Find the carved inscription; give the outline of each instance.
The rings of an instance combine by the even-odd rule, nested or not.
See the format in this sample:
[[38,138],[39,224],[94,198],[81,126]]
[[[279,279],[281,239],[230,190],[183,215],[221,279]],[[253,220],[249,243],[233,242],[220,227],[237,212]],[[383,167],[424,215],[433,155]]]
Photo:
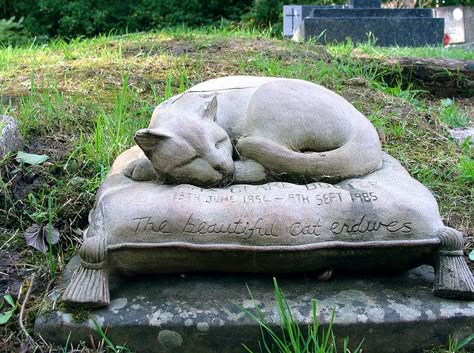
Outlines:
[[147,216],[145,217],[141,217],[133,218],[132,221],[136,222],[135,233],[139,232],[140,231],[144,231],[151,230],[152,232],[164,234],[168,234],[172,233],[168,230],[167,231],[168,221],[166,220],[160,222],[156,222],[152,221],[152,217],[151,216]]
[[221,223],[217,223],[199,220],[194,218],[192,213],[182,229],[182,234],[224,234],[241,236],[243,239],[248,240],[254,236],[267,237],[277,237],[278,235],[275,231],[275,221],[271,222],[267,222],[263,218],[259,218],[255,221],[245,221],[241,219],[231,223],[225,222]]
[[334,234],[340,234],[343,232],[350,234],[359,233],[361,234],[379,231],[380,229],[384,229],[391,233],[401,232],[404,233],[410,233],[412,230],[412,222],[402,222],[394,220],[389,222],[383,222],[375,220],[370,220],[364,215],[359,221],[343,223],[339,222],[333,222],[329,230]]
[[320,236],[323,229],[323,226],[319,223],[321,223],[320,219],[316,219],[318,220],[312,224],[304,224],[300,222],[293,223],[289,228],[289,233],[291,236],[308,235]]
[[314,183],[301,186],[303,192],[294,192],[294,188],[284,183],[272,183],[268,184],[254,186],[244,185],[239,185],[233,186],[225,190],[211,189],[203,189],[187,185],[179,188],[175,195],[174,200],[179,202],[194,201],[204,202],[208,204],[217,203],[221,204],[226,203],[241,203],[256,204],[274,202],[282,202],[298,204],[312,204],[317,206],[321,206],[345,202],[364,203],[378,201],[378,197],[375,191],[363,191],[350,184],[345,185],[344,188],[336,185],[321,183]]
[[328,224],[318,217],[311,223],[302,221],[293,223],[289,225],[279,224],[278,220],[269,220],[262,217],[252,220],[241,218],[235,220],[218,222],[196,218],[192,212],[184,224],[178,224],[172,225],[170,220],[154,220],[151,216],[133,218],[135,234],[145,232],[164,235],[212,235],[216,234],[236,236],[244,240],[248,240],[254,237],[276,237],[289,235],[293,237],[304,236],[311,236],[318,237],[325,233],[329,232],[336,235],[343,233],[352,234],[362,234],[376,232],[380,230],[384,230],[390,233],[396,233],[400,232],[406,234],[412,232],[412,223],[393,220],[383,222],[378,220],[370,219],[365,215],[357,220],[342,222],[336,221]]
[[[324,183],[315,183],[297,186],[284,183],[271,183],[263,185],[235,185],[225,189],[204,189],[190,185],[180,185],[172,195],[174,201],[182,202],[185,209],[187,203],[201,203],[203,208],[207,204],[217,204],[223,211],[229,204],[241,204],[245,212],[230,219],[211,214],[204,216],[194,211],[176,219],[158,219],[148,216],[133,218],[133,226],[136,233],[156,234],[162,236],[190,236],[194,239],[215,235],[227,236],[243,240],[262,238],[301,237],[330,239],[340,234],[354,237],[377,232],[408,234],[413,231],[413,224],[407,220],[391,219],[380,219],[372,213],[380,199],[376,182],[357,181],[353,183],[346,183],[335,185]],[[341,219],[318,216],[317,209],[329,207],[339,210],[356,208],[362,210],[359,217],[352,219]],[[287,222],[273,216],[272,209],[281,205],[289,207],[294,204],[302,205],[304,209],[299,220],[300,215],[292,210],[288,215],[292,220]],[[370,215],[362,212],[370,202]],[[261,206],[267,211],[261,213],[258,211]],[[257,207],[248,208],[244,205]],[[236,206],[236,211],[241,206]],[[266,216],[256,216],[262,214]]]
[[360,203],[367,202],[372,202],[377,200],[378,198],[374,192],[357,192],[355,193],[351,193],[351,198],[353,202],[362,202]]

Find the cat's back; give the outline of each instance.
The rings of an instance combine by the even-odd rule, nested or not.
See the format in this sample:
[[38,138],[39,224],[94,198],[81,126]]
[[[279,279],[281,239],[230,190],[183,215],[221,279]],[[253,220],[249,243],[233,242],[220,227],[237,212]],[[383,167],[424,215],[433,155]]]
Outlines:
[[187,92],[219,92],[225,95],[225,91],[234,90],[240,90],[256,88],[266,83],[282,79],[271,77],[243,76],[229,76],[225,77],[219,78],[209,80],[198,84],[190,88]]

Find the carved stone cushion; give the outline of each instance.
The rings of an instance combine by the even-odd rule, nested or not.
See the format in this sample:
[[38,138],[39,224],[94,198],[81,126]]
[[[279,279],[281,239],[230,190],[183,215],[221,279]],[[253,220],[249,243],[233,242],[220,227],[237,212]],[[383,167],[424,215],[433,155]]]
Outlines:
[[[357,268],[367,269],[384,264],[389,268],[404,268],[422,260],[440,244],[436,234],[442,224],[435,199],[425,187],[409,176],[396,160],[386,154],[383,168],[367,176],[347,180],[338,184],[314,183],[299,185],[278,182],[261,185],[238,185],[217,189],[205,189],[190,185],[160,185],[150,182],[134,182],[120,174],[111,175],[100,190],[95,208],[91,214],[88,236],[106,237],[108,264],[111,270],[127,273],[134,272],[222,271],[267,272],[311,271],[330,267]],[[397,255],[388,259],[384,255]]]
[[[107,270],[126,274],[139,273],[162,273],[196,271],[245,272],[289,272],[337,269],[365,271],[407,269],[423,263],[433,263],[441,247],[448,256],[462,257],[462,236],[453,229],[453,245],[443,245],[443,235],[448,228],[443,226],[436,201],[428,189],[411,177],[398,161],[385,153],[382,168],[366,176],[349,179],[334,185],[316,182],[303,185],[276,182],[260,185],[235,185],[218,189],[205,189],[190,185],[161,185],[151,182],[136,182],[114,171],[102,185],[97,196],[96,204],[90,215],[90,223],[81,252],[83,277],[80,272],[75,283],[69,286],[64,297],[65,301],[99,305],[108,304],[108,287],[87,289],[83,284],[93,276],[96,282],[107,281]],[[467,284],[467,292],[472,291],[474,284]]]

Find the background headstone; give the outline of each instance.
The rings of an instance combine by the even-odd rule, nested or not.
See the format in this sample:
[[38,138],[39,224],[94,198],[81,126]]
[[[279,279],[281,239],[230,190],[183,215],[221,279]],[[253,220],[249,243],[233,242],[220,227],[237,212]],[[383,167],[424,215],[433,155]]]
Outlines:
[[314,9],[339,9],[348,8],[352,6],[346,5],[284,5],[283,8],[283,32],[285,38],[291,38],[300,25],[304,18],[311,16]]
[[434,13],[436,18],[444,18],[445,22],[445,34],[449,35],[449,44],[464,43],[465,41],[465,25],[464,11],[462,6],[449,6],[447,7],[441,7],[434,9]]
[[19,130],[18,126],[15,120],[11,117],[7,115],[0,115],[0,159],[2,159],[9,153],[14,153],[18,151],[22,148],[23,142]]
[[349,0],[348,3],[350,6],[351,4],[353,8],[380,8],[381,6],[381,0]]
[[302,15],[302,19],[293,36],[294,40],[304,40],[315,37],[318,42],[344,42],[349,38],[355,43],[366,42],[375,38],[377,46],[437,46],[443,44],[444,28],[444,18],[433,18],[433,9],[392,9],[380,8],[379,0],[352,0],[347,8],[326,8],[314,6],[309,16]]

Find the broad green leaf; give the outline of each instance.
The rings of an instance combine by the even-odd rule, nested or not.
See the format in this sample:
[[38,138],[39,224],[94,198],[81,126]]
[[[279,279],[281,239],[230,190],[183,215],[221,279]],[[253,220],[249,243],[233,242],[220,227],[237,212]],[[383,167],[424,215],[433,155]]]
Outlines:
[[16,304],[12,297],[10,296],[12,295],[6,294],[8,295],[4,295],[4,299],[11,307],[16,308]]
[[32,165],[38,165],[43,163],[49,159],[50,158],[46,155],[41,155],[25,153],[26,152],[19,151],[16,157],[16,160],[20,163],[22,163]]
[[0,325],[4,324],[8,322],[12,316],[15,310],[16,309],[12,309],[12,310],[7,311],[3,313],[0,313]]
[[469,255],[469,259],[472,261],[474,261],[474,250],[471,250],[470,254]]

